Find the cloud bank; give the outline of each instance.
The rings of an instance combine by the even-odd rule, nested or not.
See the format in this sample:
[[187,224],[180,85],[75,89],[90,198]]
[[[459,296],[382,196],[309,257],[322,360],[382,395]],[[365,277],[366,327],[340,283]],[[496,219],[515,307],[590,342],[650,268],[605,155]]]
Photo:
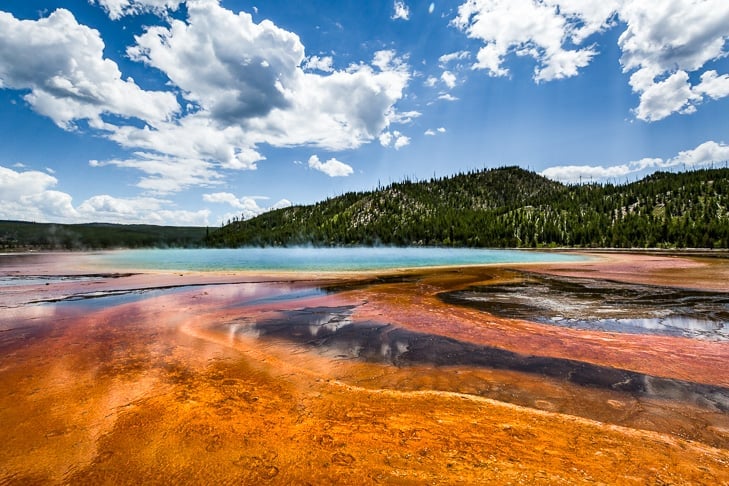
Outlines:
[[187,0],[184,21],[164,15],[169,9],[177,9],[182,2],[167,0],[98,0],[112,19],[147,12],[160,13],[163,25],[148,26],[125,51],[130,60],[157,69],[168,81],[169,91],[144,90],[131,78],[124,79],[116,62],[104,57],[105,46],[98,31],[79,24],[70,11],[61,8],[38,20],[18,20],[8,13],[0,12],[0,88],[30,91],[24,98],[32,108],[68,131],[85,124],[132,153],[128,158],[93,162],[94,168],[112,165],[142,172],[137,186],[153,195],[178,192],[196,185],[208,186],[217,184],[227,171],[254,170],[265,158],[258,147],[315,147],[331,151],[357,148],[378,138],[390,125],[404,122],[396,106],[402,98],[412,75],[406,62],[391,50],[376,51],[369,63],[360,62],[335,70],[332,57],[306,57],[301,38],[266,19],[257,24],[247,12],[234,12],[221,6],[216,0]]
[[668,159],[656,158],[646,158],[631,162],[607,167],[599,165],[598,166],[580,165],[557,166],[546,169],[541,174],[545,177],[567,183],[592,182],[600,182],[612,179],[616,182],[624,182],[624,179],[632,175],[636,175],[652,169],[667,170],[674,168],[682,170],[713,166],[725,166],[729,161],[729,145],[712,141],[707,141],[692,149],[679,152],[676,156]]
[[[577,76],[599,53],[597,44],[591,39],[593,35],[618,26],[624,29],[617,42],[622,53],[620,61],[623,72],[630,73],[629,84],[640,100],[634,111],[636,118],[649,122],[661,120],[675,113],[688,114],[695,112],[698,105],[709,99],[717,99],[729,96],[729,76],[706,69],[707,64],[727,56],[727,40],[729,36],[729,3],[724,0],[664,0],[657,2],[638,0],[468,0],[459,6],[457,15],[451,23],[470,37],[482,43],[472,67],[497,77],[510,75],[508,64],[510,56],[531,57],[536,63],[533,79],[538,83]],[[700,82],[691,82],[692,75],[698,75]]]
[[119,198],[108,195],[99,195],[91,197],[75,207],[71,195],[53,189],[58,183],[57,178],[44,172],[29,170],[17,171],[0,165],[0,219],[18,219],[18,215],[23,215],[23,220],[41,222],[80,223],[114,221],[120,223],[127,223],[192,226],[206,226],[211,212],[206,209],[191,211],[177,209],[171,201],[154,197]]

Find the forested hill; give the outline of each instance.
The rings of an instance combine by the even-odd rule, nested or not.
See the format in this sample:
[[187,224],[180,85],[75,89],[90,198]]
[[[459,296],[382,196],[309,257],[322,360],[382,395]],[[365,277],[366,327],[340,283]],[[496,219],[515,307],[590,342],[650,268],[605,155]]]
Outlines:
[[80,224],[66,224],[38,223],[18,221],[0,221],[0,251],[17,251],[34,249],[67,250],[121,248],[174,247],[201,247],[207,231],[205,227],[181,227],[146,225],[129,225],[100,223]]
[[729,169],[700,170],[680,173],[656,173],[639,181],[623,185],[603,184],[565,185],[516,167],[505,167],[420,182],[405,181],[367,192],[349,193],[308,206],[296,206],[272,211],[246,221],[235,221],[211,233],[207,239],[209,246],[382,245],[464,246],[471,247],[543,247],[548,246],[638,248],[725,248],[729,247]]

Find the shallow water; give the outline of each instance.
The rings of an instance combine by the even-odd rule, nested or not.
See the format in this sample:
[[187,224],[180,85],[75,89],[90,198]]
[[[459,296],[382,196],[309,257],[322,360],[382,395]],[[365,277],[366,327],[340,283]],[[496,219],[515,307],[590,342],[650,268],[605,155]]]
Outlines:
[[420,267],[477,265],[501,263],[572,262],[584,261],[587,257],[564,253],[506,250],[431,248],[352,247],[348,248],[267,248],[128,250],[100,253],[89,256],[89,263],[94,266],[120,268],[201,271],[245,270],[304,271],[354,271]]

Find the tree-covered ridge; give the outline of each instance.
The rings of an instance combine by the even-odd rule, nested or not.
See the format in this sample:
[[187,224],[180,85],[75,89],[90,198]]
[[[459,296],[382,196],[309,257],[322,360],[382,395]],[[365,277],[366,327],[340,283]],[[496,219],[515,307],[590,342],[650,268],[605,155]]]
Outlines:
[[81,224],[67,224],[37,223],[17,221],[0,221],[0,249],[5,250],[45,249],[60,250],[123,248],[174,247],[199,247],[203,245],[207,230],[199,227],[181,227],[146,225],[128,225],[99,223]]
[[637,182],[620,185],[607,184],[565,185],[516,167],[505,167],[420,182],[405,181],[367,192],[349,193],[308,206],[298,206],[272,211],[246,221],[236,221],[211,233],[206,241],[210,246],[351,245],[404,245],[492,247],[537,247],[554,246],[640,248],[651,247],[674,248],[695,247],[708,248],[729,247],[729,169],[710,169],[679,173],[656,173]]

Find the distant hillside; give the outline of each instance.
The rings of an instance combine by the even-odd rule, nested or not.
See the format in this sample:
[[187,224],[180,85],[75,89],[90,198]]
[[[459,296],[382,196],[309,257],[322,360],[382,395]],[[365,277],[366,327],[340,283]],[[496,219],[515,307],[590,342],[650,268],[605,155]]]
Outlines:
[[244,246],[343,245],[394,245],[490,247],[559,247],[672,248],[729,248],[729,169],[702,170],[680,173],[656,173],[637,182],[623,185],[601,184],[565,185],[516,167],[506,167],[420,182],[405,181],[367,192],[349,193],[308,206],[296,206],[272,211],[246,221],[236,221],[210,233],[206,241],[208,245],[230,247]]
[[206,235],[206,228],[194,227],[180,227],[145,225],[125,225],[100,223],[84,224],[58,224],[11,221],[0,221],[0,250],[44,249],[59,250],[124,248],[163,247],[193,247],[202,246]]

